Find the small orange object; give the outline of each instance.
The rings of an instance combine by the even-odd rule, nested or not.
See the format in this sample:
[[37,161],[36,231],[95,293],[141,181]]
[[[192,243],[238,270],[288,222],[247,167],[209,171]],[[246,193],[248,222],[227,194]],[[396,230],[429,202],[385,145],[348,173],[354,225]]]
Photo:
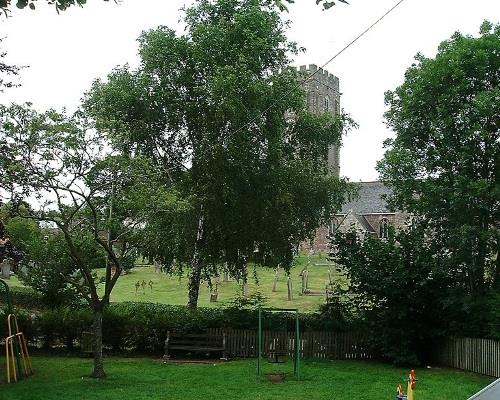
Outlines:
[[412,369],[410,372],[408,380],[408,386],[407,390],[408,394],[408,400],[415,400],[415,392],[416,380],[417,382],[415,371]]

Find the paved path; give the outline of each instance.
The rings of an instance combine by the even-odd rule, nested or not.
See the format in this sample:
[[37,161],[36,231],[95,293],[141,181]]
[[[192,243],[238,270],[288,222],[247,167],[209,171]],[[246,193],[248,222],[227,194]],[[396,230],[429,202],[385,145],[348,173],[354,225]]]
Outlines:
[[498,379],[482,390],[468,399],[469,400],[500,400],[500,379]]

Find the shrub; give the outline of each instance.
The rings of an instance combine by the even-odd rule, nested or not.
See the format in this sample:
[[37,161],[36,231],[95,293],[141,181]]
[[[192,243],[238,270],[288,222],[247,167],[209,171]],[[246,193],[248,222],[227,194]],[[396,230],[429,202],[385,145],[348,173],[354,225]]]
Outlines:
[[[199,333],[211,328],[238,329],[258,329],[258,309],[240,309],[234,306],[227,308],[204,308],[192,309],[182,306],[148,303],[123,302],[125,303],[114,303],[105,309],[103,321],[103,343],[106,348],[115,351],[129,351],[159,355],[163,353],[164,341],[168,331],[191,333]],[[70,350],[75,340],[79,340],[83,331],[89,331],[93,320],[91,312],[83,308],[68,307],[51,310],[31,311],[17,309],[20,324],[29,342],[33,344],[42,344],[46,347],[57,345],[66,345]],[[264,317],[264,329],[293,331],[295,327],[295,316],[291,314],[269,314]],[[301,330],[330,330],[333,324],[320,314],[300,314]],[[6,319],[6,312],[0,314],[1,319]],[[5,328],[0,334],[6,336]]]

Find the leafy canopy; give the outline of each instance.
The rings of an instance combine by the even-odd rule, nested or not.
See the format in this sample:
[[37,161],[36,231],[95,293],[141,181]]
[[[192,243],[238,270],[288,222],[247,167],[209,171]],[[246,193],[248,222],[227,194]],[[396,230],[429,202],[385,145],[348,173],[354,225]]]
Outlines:
[[163,259],[189,262],[196,251],[202,259],[208,277],[216,272],[217,266],[225,263],[236,277],[244,273],[246,261],[258,253],[259,262],[281,263],[286,267],[291,265],[295,247],[314,232],[315,228],[341,204],[346,184],[329,173],[326,161],[329,146],[340,143],[342,133],[352,122],[347,116],[313,115],[306,111],[304,94],[296,70],[290,67],[289,56],[297,51],[296,44],[288,42],[285,35],[286,25],[273,5],[260,0],[202,0],[185,11],[186,32],[178,37],[173,29],[161,27],[143,33],[139,39],[140,66],[135,71],[126,66],[115,69],[106,82],[96,81],[85,99],[85,110],[93,117],[97,129],[109,135],[115,147],[124,153],[149,157],[164,172],[165,184],[174,186],[186,203],[181,214],[152,222],[160,229],[150,251]]
[[499,184],[500,134],[500,26],[484,22],[479,37],[464,36],[458,32],[440,45],[435,59],[417,55],[415,64],[406,71],[404,83],[393,91],[386,92],[386,103],[389,108],[385,115],[388,126],[396,132],[396,137],[385,142],[386,154],[378,166],[381,178],[393,188],[393,196],[389,199],[394,205],[426,220],[429,227],[428,235],[451,255],[451,263],[460,268],[469,281],[469,292],[480,292],[486,287],[500,283],[500,271],[498,255],[499,237],[500,188]]

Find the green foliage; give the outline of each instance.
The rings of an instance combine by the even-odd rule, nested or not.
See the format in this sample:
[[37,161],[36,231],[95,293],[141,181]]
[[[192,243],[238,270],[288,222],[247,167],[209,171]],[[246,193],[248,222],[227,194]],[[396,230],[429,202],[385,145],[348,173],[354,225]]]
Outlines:
[[[47,306],[45,306],[42,300],[42,296],[39,294],[34,292],[32,289],[23,287],[12,287],[11,285],[10,290],[13,305],[16,310],[23,309],[42,309]],[[2,290],[2,294],[0,297],[0,306],[6,308],[7,305]]]
[[290,268],[294,250],[299,243],[312,235],[316,227],[341,205],[347,184],[328,174],[326,159],[329,145],[340,143],[342,133],[354,123],[345,114],[336,119],[327,114],[318,116],[307,113],[303,93],[296,72],[290,68],[290,55],[297,53],[297,45],[286,40],[285,25],[272,3],[262,0],[201,0],[185,10],[186,32],[180,36],[166,26],[144,32],[139,39],[140,67],[134,71],[125,66],[114,70],[105,83],[97,79],[84,102],[84,108],[93,118],[97,129],[109,135],[115,147],[126,154],[141,154],[151,159],[164,174],[164,184],[175,189],[182,201],[179,208],[166,207],[149,222],[145,253],[162,262],[166,270],[172,270],[174,258],[178,265],[192,262],[196,254],[195,278],[201,274],[206,279],[216,274],[219,265],[224,265],[236,278],[246,275],[246,262],[258,251],[258,261]]
[[[41,295],[41,301],[44,306],[54,308],[73,303],[78,303],[84,299],[70,283],[68,278],[77,279],[79,272],[69,251],[63,234],[59,233],[50,234],[45,237],[40,237],[28,243],[27,253],[22,262],[24,272],[18,272],[21,281]],[[83,258],[85,263],[97,267],[106,265],[105,255],[101,247],[96,244],[92,236],[88,234],[77,238],[74,242]]]
[[432,345],[444,335],[482,336],[487,334],[485,305],[473,302],[463,294],[468,282],[460,280],[459,269],[453,270],[442,267],[449,263],[449,254],[439,252],[439,248],[425,235],[425,228],[415,224],[407,231],[402,231],[385,241],[370,237],[360,238],[356,232],[338,233],[333,240],[333,244],[337,250],[335,260],[346,269],[351,285],[352,300],[371,333],[371,339],[374,347],[381,350],[384,356],[398,363],[426,363],[431,355]]
[[[94,326],[97,338],[94,377],[105,377],[102,365],[99,339],[100,335],[102,311],[109,302],[110,295],[122,271],[131,267],[136,256],[141,235],[137,232],[144,227],[148,213],[154,206],[163,207],[163,203],[155,200],[165,197],[163,186],[155,185],[158,174],[144,158],[111,153],[109,144],[104,138],[89,128],[83,115],[79,112],[70,117],[52,110],[42,113],[35,112],[29,104],[20,105],[0,106],[0,145],[3,151],[0,160],[0,185],[4,188],[12,206],[12,213],[23,218],[40,221],[53,228],[53,235],[49,232],[47,241],[37,238],[30,243],[25,266],[29,271],[23,275],[24,282],[44,294],[44,301],[52,306],[60,305],[70,299],[75,300],[74,292],[83,298],[94,312],[97,321]],[[99,291],[94,272],[95,267],[105,267],[103,291]],[[39,209],[25,208],[26,200],[33,196],[39,203]]]
[[468,284],[458,296],[472,296],[478,303],[492,285],[500,288],[499,230],[500,206],[499,166],[500,154],[500,121],[498,117],[500,106],[500,26],[485,22],[481,27],[480,37],[471,37],[457,33],[440,45],[436,57],[431,59],[417,54],[415,64],[406,71],[404,83],[394,91],[386,93],[386,104],[390,107],[385,115],[388,126],[396,132],[396,138],[386,141],[387,152],[378,166],[382,179],[392,187],[393,195],[389,200],[396,208],[406,210],[424,220],[428,224],[427,234],[440,250],[449,254],[448,263],[442,267],[456,270],[458,280],[468,280]]
[[[8,65],[5,61],[7,54],[5,51],[0,50],[0,93],[3,92],[4,88],[8,88],[20,86],[16,82],[11,80],[10,77],[17,77],[20,71],[23,67],[18,66],[9,64]],[[0,47],[3,41],[6,38],[0,38]]]
[[[87,2],[87,0],[44,0],[49,4],[55,6],[57,12],[64,11],[70,7],[76,5],[83,7]],[[292,4],[296,0],[267,0],[267,4],[273,4],[282,11],[288,11],[287,7],[284,3]],[[16,0],[16,7],[23,9],[28,7],[32,10],[36,9],[36,0]],[[336,4],[335,1],[319,0],[315,0],[317,5],[319,4],[323,4],[323,9],[326,10],[332,7]],[[6,15],[11,4],[11,0],[0,0],[0,8]],[[340,2],[347,4],[349,3],[345,0],[337,0]],[[115,0],[117,3],[119,0]],[[110,0],[103,0],[108,1]]]
[[[149,303],[125,303],[113,303],[105,309],[103,320],[103,344],[106,348],[116,351],[127,351],[160,355],[163,350],[164,342],[168,330],[189,333],[201,333],[210,328],[239,329],[256,329],[258,324],[258,308],[245,306],[241,308],[235,305],[225,308],[202,308],[192,309],[185,306],[177,306]],[[13,295],[20,321],[30,343],[41,342],[47,347],[63,344],[72,345],[73,341],[80,339],[82,332],[91,330],[93,319],[91,311],[83,307],[64,307],[26,312],[21,308],[17,289]],[[338,321],[328,319],[325,315],[314,313],[300,314],[301,330],[346,330],[351,327],[347,324],[340,327]],[[265,313],[263,328],[273,330],[284,330],[295,331],[295,315],[283,313]],[[31,300],[23,302],[30,303],[37,298],[33,296]],[[0,321],[2,315],[0,310]]]

